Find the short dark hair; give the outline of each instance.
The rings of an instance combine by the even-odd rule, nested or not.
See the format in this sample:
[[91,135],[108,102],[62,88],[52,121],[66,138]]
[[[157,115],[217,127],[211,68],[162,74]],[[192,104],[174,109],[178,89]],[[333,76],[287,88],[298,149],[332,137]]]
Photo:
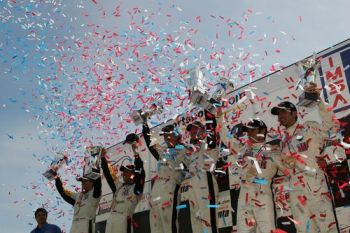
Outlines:
[[174,125],[168,125],[164,127],[160,130],[164,133],[169,133],[173,131],[174,131],[175,127]]
[[39,212],[43,212],[46,216],[48,214],[47,210],[43,208],[38,208],[35,212],[35,217],[37,217],[37,215]]
[[266,138],[267,132],[267,127],[264,121],[263,121],[258,118],[254,118],[256,119],[251,119],[247,124],[242,126],[242,131],[245,132],[250,128],[251,129],[256,129],[260,130],[257,132],[261,133],[264,129],[265,130],[264,135],[264,139]]
[[193,128],[195,128],[205,130],[205,126],[200,122],[198,121],[196,121],[192,123],[188,125],[187,124],[186,130],[189,131]]

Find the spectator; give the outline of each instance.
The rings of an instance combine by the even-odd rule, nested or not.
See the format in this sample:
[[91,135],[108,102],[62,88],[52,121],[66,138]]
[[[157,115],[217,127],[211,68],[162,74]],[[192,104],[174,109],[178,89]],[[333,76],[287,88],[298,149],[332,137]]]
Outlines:
[[62,232],[60,228],[56,225],[47,223],[47,218],[48,212],[43,208],[38,208],[35,212],[35,218],[38,224],[36,228],[31,231],[31,233],[60,233]]

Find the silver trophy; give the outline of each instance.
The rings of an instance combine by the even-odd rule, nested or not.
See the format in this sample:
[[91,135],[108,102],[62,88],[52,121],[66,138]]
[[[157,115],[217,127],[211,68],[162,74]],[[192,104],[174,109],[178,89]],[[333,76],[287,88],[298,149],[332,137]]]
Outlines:
[[86,157],[85,158],[85,164],[83,170],[83,177],[90,179],[95,180],[101,177],[100,170],[101,153],[103,148],[99,146],[90,146],[92,147],[87,147],[86,150],[88,156]]
[[218,108],[222,106],[221,99],[228,93],[232,91],[234,91],[234,85],[230,80],[225,77],[220,77],[220,78],[217,84],[216,85],[216,89],[213,94],[211,98],[208,100],[206,106],[205,104],[205,109],[209,110],[208,111],[213,113],[217,107]]
[[296,88],[303,87],[303,92],[299,97],[299,99],[297,104],[298,106],[309,107],[314,107],[318,102],[319,97],[319,93],[317,90],[317,85],[315,81],[318,74],[318,69],[320,65],[316,58],[316,54],[314,54],[312,58],[301,62],[297,63],[298,68],[300,77],[298,82]]
[[232,91],[234,91],[234,85],[228,78],[224,77],[220,77],[218,82],[216,85],[216,89],[213,94],[212,97],[217,100],[221,100],[226,94]]
[[198,67],[193,69],[192,70],[191,69],[185,77],[185,81],[189,91],[189,96],[191,104],[192,103],[196,106],[204,108],[208,103],[209,96],[206,91],[203,84],[203,78],[204,78],[203,74]]
[[153,105],[149,108],[145,110],[139,109],[141,110],[136,110],[132,112],[131,116],[136,126],[144,123],[145,122],[147,118],[151,117],[152,115],[161,114],[163,111],[163,106],[160,104],[151,104]]
[[47,178],[50,181],[54,180],[54,179],[57,175],[57,171],[65,164],[67,164],[67,156],[63,153],[62,152],[58,152],[55,156],[54,160],[51,162],[50,167],[48,170],[43,173],[43,176]]

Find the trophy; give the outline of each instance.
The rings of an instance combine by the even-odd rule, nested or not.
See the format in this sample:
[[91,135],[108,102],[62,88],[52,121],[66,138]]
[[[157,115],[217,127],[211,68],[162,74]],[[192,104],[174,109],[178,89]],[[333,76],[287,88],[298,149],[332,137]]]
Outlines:
[[219,81],[216,85],[217,87],[212,96],[207,102],[204,107],[206,109],[210,112],[214,112],[216,108],[220,107],[222,106],[221,101],[222,97],[229,91],[233,91],[234,90],[234,86],[232,82],[228,79],[225,77],[220,77]]
[[317,85],[315,81],[315,80],[317,76],[317,71],[320,65],[316,58],[316,54],[314,54],[312,58],[298,63],[298,67],[300,78],[297,84],[296,88],[297,90],[300,85],[302,85],[304,90],[303,92],[299,97],[298,103],[297,104],[298,106],[309,107],[314,107],[318,102],[319,96],[319,92],[317,89]]
[[54,160],[51,162],[50,167],[47,171],[44,172],[43,175],[45,177],[50,181],[54,180],[55,176],[57,176],[57,172],[63,165],[67,163],[67,156],[61,152],[58,152],[55,156]]
[[211,98],[209,99],[204,103],[202,107],[211,113],[213,113],[217,110],[214,110],[222,105],[221,104],[220,101],[219,101],[214,98]]
[[85,164],[83,170],[83,177],[90,179],[95,180],[101,177],[100,170],[100,163],[102,150],[103,148],[99,146],[90,146],[92,147],[87,147],[86,150],[88,155],[89,156],[85,157]]
[[203,74],[198,67],[189,71],[187,75],[185,77],[185,81],[187,86],[189,90],[189,94],[190,102],[199,107],[203,107],[206,105],[209,98],[209,95],[207,94],[202,82],[203,78]]
[[214,113],[216,108],[221,107],[221,100],[224,95],[229,91],[234,90],[234,84],[225,77],[221,77],[216,85],[217,87],[212,96],[208,94],[203,85],[203,81],[204,77],[203,74],[198,67],[189,71],[185,77],[185,81],[187,85],[189,90],[189,94],[190,102],[196,106],[207,110]]
[[220,76],[219,81],[216,85],[217,87],[214,93],[213,94],[213,98],[217,100],[219,100],[229,91],[234,91],[234,85],[230,80],[225,77],[221,77]]
[[161,114],[163,111],[163,107],[161,104],[157,105],[158,104],[152,104],[150,108],[145,110],[139,109],[141,110],[136,110],[132,112],[131,116],[135,124],[135,125],[139,125],[145,122],[147,118],[151,117],[152,115]]

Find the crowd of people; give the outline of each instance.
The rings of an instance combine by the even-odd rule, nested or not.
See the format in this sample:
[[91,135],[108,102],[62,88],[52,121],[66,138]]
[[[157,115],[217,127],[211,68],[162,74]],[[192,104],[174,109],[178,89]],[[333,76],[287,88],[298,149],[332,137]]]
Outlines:
[[[281,125],[278,137],[271,141],[266,140],[269,128],[260,118],[248,119],[239,128],[229,129],[232,118],[230,111],[223,111],[223,107],[219,107],[213,112],[205,111],[205,122],[195,121],[186,126],[186,130],[189,140],[184,140],[182,133],[174,124],[167,125],[160,130],[165,143],[160,143],[156,140],[145,116],[143,118],[142,135],[148,149],[157,162],[156,177],[152,177],[152,187],[149,200],[150,212],[150,225],[152,233],[167,233],[186,232],[184,227],[194,233],[218,233],[217,212],[219,190],[217,180],[218,174],[226,173],[230,178],[239,180],[240,191],[237,207],[237,233],[253,232],[270,233],[284,232],[276,227],[275,208],[279,194],[288,190],[290,203],[283,203],[281,209],[291,206],[291,216],[287,217],[292,220],[297,233],[330,232],[338,232],[331,195],[328,188],[324,168],[325,164],[337,162],[342,155],[336,143],[328,143],[340,129],[332,114],[320,98],[316,107],[322,122],[309,121],[301,123],[296,106],[290,102],[282,102],[272,108],[271,113]],[[140,139],[136,134],[129,134],[124,141],[131,146],[135,163],[119,167],[122,178],[122,183],[108,160],[108,151],[103,149],[101,157],[101,170],[113,194],[113,199],[106,227],[106,233],[129,233],[134,211],[143,194],[145,179],[145,172],[142,159],[139,153]],[[93,233],[97,207],[101,198],[101,178],[94,180],[81,176],[82,192],[74,193],[66,190],[58,174],[55,178],[56,188],[64,200],[73,206],[74,212],[70,233]],[[34,214],[39,224],[33,232],[57,232],[58,228],[39,220],[42,216],[47,217],[47,211],[39,210]],[[222,144],[229,153],[224,165],[218,166]],[[184,209],[190,209],[189,219],[179,218],[179,212]],[[332,154],[337,150],[336,160]]]

